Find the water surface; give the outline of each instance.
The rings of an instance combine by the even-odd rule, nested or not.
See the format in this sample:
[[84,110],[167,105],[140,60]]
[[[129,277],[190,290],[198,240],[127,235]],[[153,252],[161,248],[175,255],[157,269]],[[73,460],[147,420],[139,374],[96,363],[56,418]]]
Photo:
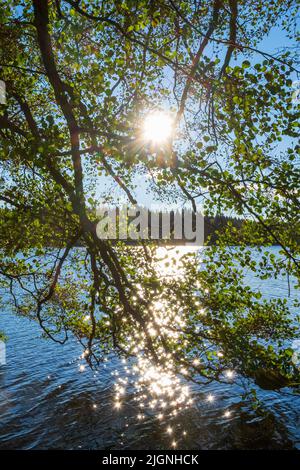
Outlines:
[[[30,320],[16,316],[4,309],[0,316],[0,328],[9,338],[7,345],[7,365],[0,368],[0,449],[169,449],[175,439],[178,449],[285,449],[300,448],[300,397],[285,389],[281,393],[258,390],[259,397],[263,400],[264,409],[253,411],[249,400],[241,398],[242,388],[235,385],[222,385],[215,383],[205,387],[193,386],[194,403],[191,407],[170,420],[160,422],[149,413],[141,422],[137,418],[138,411],[133,394],[127,394],[120,411],[113,408],[115,376],[114,371],[122,369],[120,363],[116,358],[101,365],[96,373],[87,368],[79,373],[79,358],[83,348],[72,338],[63,346],[41,337],[40,328]],[[248,280],[252,287],[262,289],[267,298],[286,296],[288,287],[285,279],[258,281],[249,272]],[[211,404],[206,401],[209,392],[216,398]],[[165,431],[171,423],[173,430],[172,437]],[[298,294],[292,288],[292,297]],[[226,411],[230,411],[230,415],[225,417]]]

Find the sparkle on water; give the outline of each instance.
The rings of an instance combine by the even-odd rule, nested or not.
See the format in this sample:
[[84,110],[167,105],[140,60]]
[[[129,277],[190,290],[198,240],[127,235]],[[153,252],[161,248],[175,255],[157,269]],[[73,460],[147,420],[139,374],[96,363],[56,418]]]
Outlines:
[[225,376],[229,379],[232,379],[234,376],[234,371],[230,370],[228,370],[225,372]]
[[212,394],[209,394],[207,397],[207,401],[209,402],[213,402],[215,398]]

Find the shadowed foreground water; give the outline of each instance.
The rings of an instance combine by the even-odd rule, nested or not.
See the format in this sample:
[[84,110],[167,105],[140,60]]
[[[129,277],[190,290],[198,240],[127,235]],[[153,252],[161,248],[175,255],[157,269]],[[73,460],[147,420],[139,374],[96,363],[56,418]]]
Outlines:
[[[96,373],[86,368],[84,372],[79,372],[79,359],[82,349],[74,340],[70,340],[63,346],[42,338],[39,326],[25,318],[16,317],[10,312],[1,311],[0,328],[9,338],[7,345],[7,365],[0,368],[0,449],[169,449],[175,439],[179,449],[285,449],[300,448],[300,397],[285,389],[282,393],[259,391],[259,396],[263,401],[264,409],[253,411],[249,401],[241,398],[242,389],[235,385],[212,384],[204,388],[193,386],[194,402],[189,409],[170,420],[160,422],[150,415],[141,421],[137,419],[137,410],[133,395],[127,394],[119,411],[113,408],[115,377],[111,374],[122,368],[117,359],[104,363]],[[276,280],[263,285],[266,296],[282,296],[287,287],[283,280]],[[208,403],[207,397],[210,392],[216,397],[212,403]],[[171,437],[166,431],[170,423],[174,431]],[[230,416],[224,416],[225,411],[230,411]]]

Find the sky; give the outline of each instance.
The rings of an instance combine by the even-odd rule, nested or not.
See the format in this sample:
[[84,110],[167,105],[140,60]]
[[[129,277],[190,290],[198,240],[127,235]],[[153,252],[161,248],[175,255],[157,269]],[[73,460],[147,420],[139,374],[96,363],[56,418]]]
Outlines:
[[[269,35],[264,38],[256,48],[268,53],[276,55],[284,47],[292,45],[292,43],[286,36],[285,32],[280,27],[275,27],[270,31]],[[149,207],[157,204],[157,200],[149,188],[149,180],[150,178],[145,175],[139,175],[134,180],[137,189],[133,193],[140,204]],[[101,194],[104,187],[106,191],[109,187],[110,194],[112,194],[117,201],[126,201],[125,193],[120,188],[116,187],[116,184],[111,177],[102,176],[97,180],[96,191],[96,196],[101,204]],[[255,63],[263,61],[264,57],[260,54],[255,53],[251,57],[251,62]],[[245,59],[245,55],[240,55],[235,63],[239,63]],[[282,149],[288,143],[286,137],[286,141],[281,143]],[[182,201],[178,201],[179,207],[182,203]],[[296,80],[296,74],[293,78]],[[205,54],[208,54],[207,49]]]

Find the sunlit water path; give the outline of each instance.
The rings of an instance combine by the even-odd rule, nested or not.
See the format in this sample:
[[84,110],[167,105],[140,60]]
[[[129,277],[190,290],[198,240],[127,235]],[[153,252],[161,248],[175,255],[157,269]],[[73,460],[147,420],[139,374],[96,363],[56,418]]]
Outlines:
[[[7,366],[0,368],[0,449],[60,448],[75,449],[82,448],[105,449],[165,449],[173,446],[184,449],[290,448],[300,447],[300,397],[290,394],[287,389],[282,393],[258,391],[258,396],[263,400],[264,412],[252,410],[250,401],[241,399],[242,389],[236,385],[212,384],[201,388],[195,385],[189,386],[189,406],[172,417],[160,417],[146,409],[141,417],[137,401],[136,390],[126,387],[126,393],[122,398],[120,407],[116,407],[116,382],[121,388],[122,380],[126,380],[126,366],[116,358],[105,362],[96,373],[86,368],[80,371],[82,348],[75,340],[70,340],[63,346],[41,338],[40,327],[24,318],[19,318],[4,310],[0,316],[0,330],[4,330],[9,339],[7,346]],[[285,279],[258,281],[248,274],[248,281],[252,288],[261,288],[267,298],[286,296],[288,287]],[[163,276],[173,275],[170,265],[164,267],[163,262],[160,267]],[[154,379],[157,371],[147,370],[148,377],[154,387],[159,385]],[[170,377],[164,376],[159,387],[170,387]]]

